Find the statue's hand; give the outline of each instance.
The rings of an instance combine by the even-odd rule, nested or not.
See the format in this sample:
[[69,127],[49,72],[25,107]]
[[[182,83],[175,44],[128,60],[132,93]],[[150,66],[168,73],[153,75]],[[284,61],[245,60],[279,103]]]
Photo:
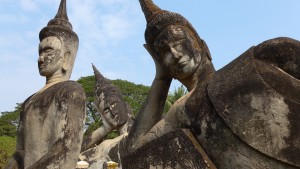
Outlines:
[[160,62],[159,61],[157,55],[151,50],[147,44],[144,44],[144,46],[148,52],[151,56],[155,64],[156,68],[156,77],[154,78],[161,80],[169,80],[173,78],[171,74],[170,74],[168,69]]

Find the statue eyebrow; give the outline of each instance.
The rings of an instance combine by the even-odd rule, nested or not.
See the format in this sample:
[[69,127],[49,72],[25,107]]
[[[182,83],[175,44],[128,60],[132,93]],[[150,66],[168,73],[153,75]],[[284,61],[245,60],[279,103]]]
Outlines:
[[50,49],[52,49],[53,51],[54,48],[50,46],[46,46],[43,48],[39,47],[39,53],[46,51]]

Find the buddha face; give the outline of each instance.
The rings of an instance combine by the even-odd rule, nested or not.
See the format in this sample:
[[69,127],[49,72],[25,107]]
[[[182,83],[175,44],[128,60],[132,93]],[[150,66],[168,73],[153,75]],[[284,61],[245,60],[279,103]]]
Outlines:
[[44,38],[40,43],[39,46],[39,53],[38,64],[39,72],[41,76],[50,77],[56,75],[63,74],[63,68],[64,60],[63,56],[64,52],[63,50],[63,46],[61,42],[57,37],[52,36]]
[[154,41],[154,50],[157,55],[159,60],[163,65],[167,67],[173,77],[179,80],[192,76],[199,65],[201,58],[200,50],[195,48],[193,44],[197,43],[195,38],[194,40],[187,30],[188,29],[177,24],[176,26],[170,25],[163,30]]
[[127,112],[127,107],[124,101],[119,98],[122,96],[117,95],[115,91],[107,90],[108,92],[103,91],[104,89],[102,91],[98,91],[96,96],[97,98],[95,103],[98,110],[102,115],[102,118],[106,118],[102,120],[104,120],[114,127],[117,127],[123,124],[127,121],[128,117]]

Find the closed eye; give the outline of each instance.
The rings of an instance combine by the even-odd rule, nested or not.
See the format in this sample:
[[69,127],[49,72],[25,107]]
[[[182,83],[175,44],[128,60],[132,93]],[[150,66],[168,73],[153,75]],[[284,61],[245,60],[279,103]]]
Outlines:
[[181,40],[176,40],[178,41],[174,42],[172,47],[175,48],[179,45],[180,45],[186,40],[184,39],[179,39]]
[[104,112],[109,111],[110,111],[110,108],[109,107],[105,107],[104,110]]
[[50,47],[46,47],[44,48],[39,50],[39,54],[44,53],[48,54],[49,53],[54,51],[54,49]]

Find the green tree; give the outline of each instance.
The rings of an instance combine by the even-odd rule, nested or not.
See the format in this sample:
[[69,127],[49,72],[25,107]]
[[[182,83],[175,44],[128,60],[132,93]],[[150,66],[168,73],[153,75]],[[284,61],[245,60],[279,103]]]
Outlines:
[[16,143],[16,139],[8,136],[0,136],[0,169],[3,168],[7,164],[9,160],[12,156],[15,151]]
[[8,112],[9,111],[0,113],[3,115],[0,118],[0,136],[4,136],[15,137],[16,135],[16,131],[19,121],[20,114],[21,108],[21,103],[17,103],[17,106],[16,106],[14,111]]
[[129,104],[133,111],[134,115],[136,115],[140,109],[148,94],[151,87],[143,85],[139,84],[139,85],[123,80],[118,79],[116,80],[112,80],[111,82],[115,85],[119,87],[122,92],[123,96],[123,99]]
[[180,87],[176,88],[175,89],[173,92],[174,93],[169,93],[166,101],[164,109],[164,113],[168,112],[168,111],[173,104],[180,98],[186,94],[187,94],[187,92],[186,88],[182,85]]
[[85,92],[87,98],[86,105],[87,118],[86,119],[86,128],[87,128],[86,132],[87,134],[93,131],[102,125],[101,118],[100,120],[100,115],[98,114],[93,102],[94,100],[94,91],[95,77],[93,76],[88,76],[84,77],[81,77],[77,82],[81,84]]
[[9,160],[15,151],[16,143],[16,130],[19,123],[19,120],[21,108],[21,103],[17,103],[17,106],[16,106],[14,111],[11,111],[1,112],[0,123],[0,169],[3,168],[4,168],[5,164],[8,163]]

